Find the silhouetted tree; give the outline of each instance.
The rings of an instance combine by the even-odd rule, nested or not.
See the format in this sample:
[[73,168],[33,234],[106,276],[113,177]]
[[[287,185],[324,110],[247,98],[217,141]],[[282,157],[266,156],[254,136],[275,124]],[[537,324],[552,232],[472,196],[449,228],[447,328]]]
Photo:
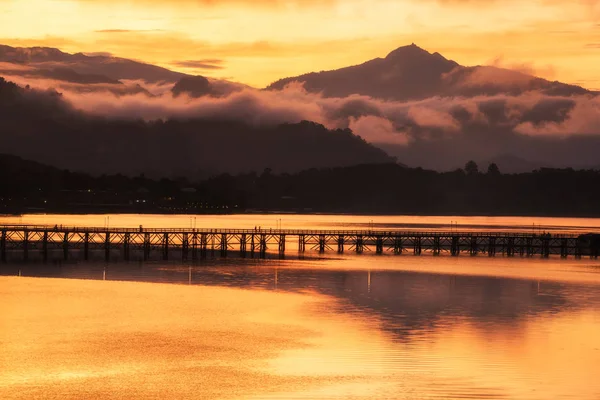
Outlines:
[[500,171],[498,166],[494,163],[490,163],[487,170],[487,174],[492,176],[496,176],[500,175]]
[[467,162],[464,169],[467,175],[475,175],[479,173],[478,165],[472,160],[469,160],[471,161]]

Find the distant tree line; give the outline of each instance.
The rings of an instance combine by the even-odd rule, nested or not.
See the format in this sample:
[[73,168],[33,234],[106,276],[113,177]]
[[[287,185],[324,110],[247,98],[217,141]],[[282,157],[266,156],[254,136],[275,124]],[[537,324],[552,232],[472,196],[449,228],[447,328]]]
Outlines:
[[600,172],[595,170],[541,169],[530,173],[504,174],[492,163],[485,172],[480,172],[476,163],[469,161],[463,169],[442,173],[419,168],[413,169],[394,164],[361,165],[341,168],[311,169],[292,174],[275,174],[269,168],[263,171],[236,175],[224,174],[196,182],[183,178],[153,180],[144,176],[107,175],[97,176],[62,170],[10,156],[0,156],[0,212],[29,212],[33,211],[54,212],[154,212],[199,213],[262,211],[356,213],[393,214],[523,215],[569,216],[600,216]]

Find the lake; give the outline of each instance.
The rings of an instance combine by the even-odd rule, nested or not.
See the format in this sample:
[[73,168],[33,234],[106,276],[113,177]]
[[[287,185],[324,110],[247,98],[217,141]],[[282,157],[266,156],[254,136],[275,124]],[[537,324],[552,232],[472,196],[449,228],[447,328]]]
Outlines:
[[[167,262],[93,263],[9,263],[0,266],[0,398],[31,399],[134,398],[279,399],[600,399],[600,381],[595,377],[600,360],[600,261],[587,259],[476,257],[310,254],[303,258],[275,259],[210,258],[196,263]],[[269,228],[345,229],[536,230],[570,232],[599,231],[600,220],[543,218],[331,216],[323,215],[143,216],[131,215],[77,216],[28,215],[0,218],[1,223],[126,227]]]

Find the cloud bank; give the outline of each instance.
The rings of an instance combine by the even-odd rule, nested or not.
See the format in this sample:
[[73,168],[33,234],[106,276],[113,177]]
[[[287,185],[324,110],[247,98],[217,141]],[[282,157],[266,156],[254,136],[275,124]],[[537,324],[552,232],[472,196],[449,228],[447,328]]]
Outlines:
[[41,89],[57,88],[71,107],[92,115],[122,119],[210,119],[242,121],[255,126],[298,122],[305,120],[317,122],[331,129],[349,128],[369,142],[379,145],[408,164],[444,169],[462,165],[465,159],[473,158],[488,159],[500,154],[514,154],[550,164],[572,163],[581,160],[589,164],[595,162],[592,150],[600,152],[600,99],[594,95],[564,96],[552,96],[532,91],[517,96],[505,95],[467,97],[434,97],[418,101],[388,101],[361,95],[327,98],[320,94],[307,92],[301,83],[288,84],[283,90],[269,91],[243,87],[219,97],[191,98],[185,95],[173,97],[170,91],[172,84],[149,84],[143,81],[126,81],[124,86],[139,85],[153,96],[142,93],[119,95],[97,84],[94,91],[81,90],[81,85],[60,85],[50,80],[33,80],[23,78],[14,80],[21,85],[27,83]]

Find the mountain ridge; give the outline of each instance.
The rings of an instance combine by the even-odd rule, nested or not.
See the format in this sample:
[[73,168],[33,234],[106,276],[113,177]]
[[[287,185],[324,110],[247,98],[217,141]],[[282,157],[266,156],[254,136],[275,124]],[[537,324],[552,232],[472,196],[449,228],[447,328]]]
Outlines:
[[376,58],[360,64],[327,71],[312,72],[293,77],[280,79],[267,86],[267,90],[281,90],[291,82],[302,82],[307,91],[322,94],[327,97],[343,97],[357,94],[390,100],[410,101],[439,96],[445,97],[508,94],[521,94],[528,91],[539,90],[548,95],[571,95],[593,93],[584,88],[555,81],[551,82],[541,78],[508,69],[490,66],[463,66],[452,60],[448,60],[438,52],[430,53],[414,44],[400,47],[391,52],[384,58]]
[[61,66],[66,66],[80,74],[101,74],[115,80],[128,79],[142,79],[153,83],[163,81],[173,82],[189,75],[152,64],[119,57],[104,55],[94,55],[90,56],[80,52],[73,54],[63,52],[57,48],[43,47],[15,47],[0,45],[0,62],[10,62],[23,65],[46,66],[51,66],[56,63],[61,63]]

